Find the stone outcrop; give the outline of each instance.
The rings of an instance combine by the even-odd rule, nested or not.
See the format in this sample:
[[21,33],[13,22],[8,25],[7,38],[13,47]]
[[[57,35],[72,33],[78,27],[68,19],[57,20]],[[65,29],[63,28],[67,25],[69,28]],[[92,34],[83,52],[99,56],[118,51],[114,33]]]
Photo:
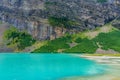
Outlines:
[[115,28],[120,29],[120,15],[119,17],[115,19],[112,23],[112,26],[117,27]]
[[13,52],[13,49],[6,46],[4,42],[3,44],[3,39],[4,41],[3,37],[4,31],[6,31],[9,27],[9,25],[7,24],[1,24],[0,22],[0,52]]
[[[104,24],[113,20],[118,16],[120,15],[120,7],[119,0],[116,3],[115,0],[108,0],[108,2],[98,3],[98,0],[1,0],[0,3],[0,20],[4,22],[7,22],[18,28],[19,30],[23,30],[28,31],[31,35],[37,39],[41,40],[52,39],[62,36],[67,32],[68,33],[72,34],[83,30],[90,29],[94,29],[95,27],[104,25]],[[60,17],[66,17],[78,23],[78,25],[70,29],[60,28],[59,26],[55,27],[50,26],[47,20],[49,16]]]

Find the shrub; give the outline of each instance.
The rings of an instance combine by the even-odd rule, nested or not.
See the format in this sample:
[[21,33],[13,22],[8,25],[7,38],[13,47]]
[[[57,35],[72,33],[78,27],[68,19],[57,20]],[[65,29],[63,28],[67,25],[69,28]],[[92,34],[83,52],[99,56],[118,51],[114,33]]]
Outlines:
[[24,48],[32,45],[35,41],[32,37],[31,35],[26,32],[20,31],[15,28],[16,27],[11,27],[11,28],[7,30],[4,32],[4,37],[3,35],[5,42],[6,40],[7,45],[9,46],[13,46],[17,48],[19,50],[25,49]]
[[107,0],[97,0],[97,2],[102,3],[107,2]]
[[86,38],[85,39],[81,39],[81,40],[78,45],[69,49],[65,50],[65,52],[74,53],[94,53],[97,49],[98,47],[96,43],[91,40],[90,40]]
[[38,52],[36,53],[43,52],[57,52],[59,48],[60,49],[66,49],[70,48],[69,44],[67,43],[71,42],[72,38],[71,40],[72,37],[70,36],[66,36],[64,37],[58,38],[54,40],[48,41],[48,43],[47,44],[43,46],[38,49],[37,49],[34,51],[32,52]]
[[56,17],[49,17],[48,20],[50,25],[54,26],[54,27],[58,26],[59,27],[70,28],[75,25],[76,25],[78,24],[74,21],[72,21],[65,17],[58,18]]
[[114,32],[107,33],[103,33],[99,34],[96,38],[92,39],[96,42],[100,42],[99,43],[102,47],[102,49],[109,50],[107,49],[112,49],[116,51],[120,52],[120,31],[112,31]]

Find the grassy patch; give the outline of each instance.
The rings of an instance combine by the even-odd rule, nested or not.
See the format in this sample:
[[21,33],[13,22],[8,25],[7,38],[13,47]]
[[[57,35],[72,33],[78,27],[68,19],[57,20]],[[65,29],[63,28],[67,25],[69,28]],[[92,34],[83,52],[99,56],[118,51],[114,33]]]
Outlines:
[[74,21],[72,21],[65,17],[58,18],[56,17],[49,17],[48,20],[49,24],[55,27],[58,26],[59,27],[70,28],[75,25],[76,25],[78,24]]
[[[88,34],[88,31],[87,31],[80,33],[72,35],[61,37],[63,38],[59,38],[54,40],[48,41],[46,45],[43,45],[43,46],[39,48],[32,52],[58,52],[59,48],[60,49],[64,50],[61,52],[72,53],[95,53],[96,51],[99,47],[99,46],[100,45],[103,50],[107,50],[111,49],[119,53],[120,51],[120,30],[114,28],[109,24],[108,26],[108,24],[104,26],[100,28],[99,28],[95,31],[91,32],[93,31],[89,32],[92,33],[96,32],[98,34],[94,36],[95,37],[89,38],[88,35],[87,36],[85,35]],[[71,44],[73,43],[77,43],[78,44],[74,46],[74,44],[73,45]],[[100,44],[98,45],[98,42]],[[73,46],[71,48],[71,45]]]
[[96,43],[91,40],[87,39],[88,38],[82,39],[79,38],[75,41],[80,44],[78,44],[78,45],[69,49],[65,50],[65,52],[72,53],[94,53],[96,51],[98,47]]
[[1,20],[0,23],[1,24],[2,24]]
[[97,27],[96,29],[92,30],[86,30],[86,31],[73,35],[76,37],[74,38],[79,38],[79,37],[83,38],[87,38],[92,39],[99,35],[101,33],[108,33],[118,29],[114,28],[110,23],[108,24],[107,24],[102,27]]
[[97,2],[102,3],[107,2],[107,0],[97,0]]
[[56,5],[57,3],[58,2],[53,2],[47,1],[46,0],[45,5]]
[[39,48],[32,52],[40,53],[38,52],[58,52],[59,49],[66,49],[71,47],[66,43],[72,42],[71,41],[71,36],[67,36],[63,37],[53,40],[47,42],[47,44]]
[[101,48],[105,50],[112,49],[116,51],[120,52],[120,31],[112,31],[114,32],[106,33],[101,33],[96,37],[93,39],[93,41],[98,42],[99,42],[99,44],[103,47]]

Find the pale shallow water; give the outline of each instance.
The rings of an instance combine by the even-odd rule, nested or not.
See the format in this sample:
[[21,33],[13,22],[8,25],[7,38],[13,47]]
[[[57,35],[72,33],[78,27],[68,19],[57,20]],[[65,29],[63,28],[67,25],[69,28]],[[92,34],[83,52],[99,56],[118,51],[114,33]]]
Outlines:
[[106,69],[107,67],[106,65],[102,65],[95,62],[94,61],[83,58],[76,56],[72,55],[60,54],[2,54],[4,53],[0,54],[0,80],[52,80],[71,79],[76,80],[74,79],[79,79],[81,80],[80,77],[88,77],[102,75],[106,73]]
[[[81,76],[77,77],[74,77],[64,78],[61,80],[120,80],[120,57],[115,57],[103,56],[99,57],[101,56],[95,57],[96,56],[90,57],[89,56],[85,58],[87,58],[87,59],[95,61],[100,64],[103,65],[107,65],[107,68],[105,68],[106,73],[98,75],[89,76],[85,77],[79,77]],[[78,56],[80,56],[79,54]]]

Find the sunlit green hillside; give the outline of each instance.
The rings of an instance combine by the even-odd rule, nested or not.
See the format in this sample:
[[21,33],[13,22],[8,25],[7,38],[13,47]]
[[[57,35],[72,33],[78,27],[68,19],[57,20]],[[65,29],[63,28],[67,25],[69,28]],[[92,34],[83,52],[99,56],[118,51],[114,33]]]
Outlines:
[[71,35],[67,35],[63,37],[53,40],[48,41],[46,44],[33,51],[34,52],[38,52],[36,53],[43,52],[60,52],[75,53],[102,53],[100,52],[107,53],[119,53],[120,51],[120,30],[119,30],[115,28],[110,24],[106,24],[105,26],[98,28],[95,30],[91,31],[87,31],[80,33]]

